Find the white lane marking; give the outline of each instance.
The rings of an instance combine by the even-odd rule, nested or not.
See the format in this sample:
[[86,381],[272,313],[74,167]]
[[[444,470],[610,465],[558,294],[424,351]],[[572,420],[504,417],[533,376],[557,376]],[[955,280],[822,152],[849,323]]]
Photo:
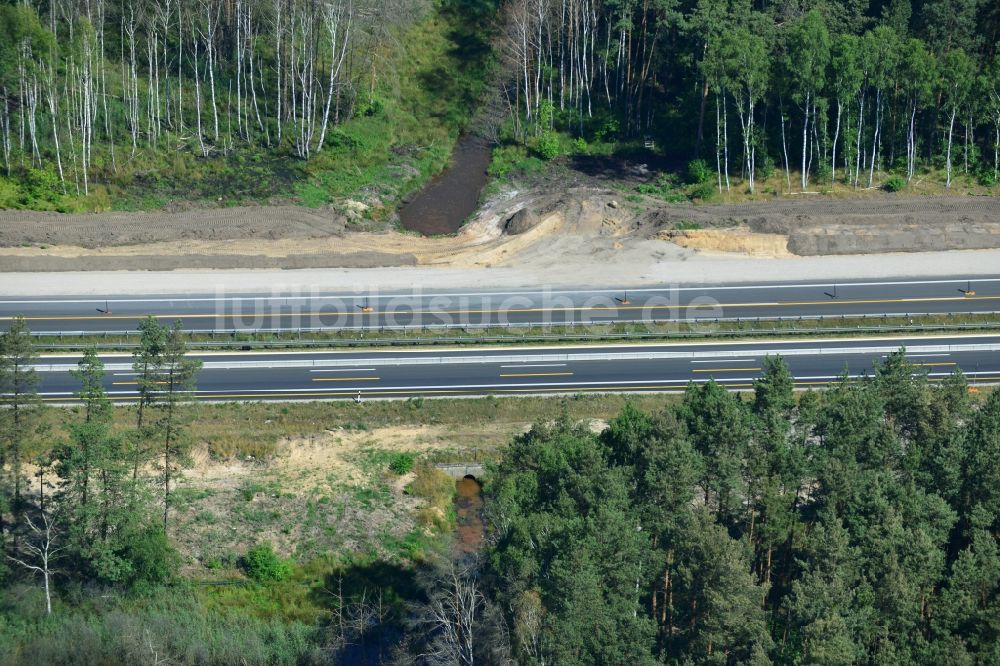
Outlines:
[[755,359],[749,358],[741,359],[729,359],[707,360],[693,360],[690,362],[694,364],[711,363],[722,363],[755,362]]
[[[641,379],[606,381],[567,381],[559,382],[545,381],[525,383],[467,384],[453,384],[404,386],[380,386],[374,389],[371,385],[335,387],[328,389],[340,392],[367,391],[446,390],[533,387],[557,387],[618,386],[657,384],[670,384],[685,385],[691,382],[698,383],[707,383],[711,378],[675,379],[653,378]],[[316,392],[316,387],[302,388],[244,389],[236,388],[204,390],[195,391],[199,395],[239,393],[256,394],[310,392]],[[842,375],[799,376],[794,377],[794,381],[821,380],[839,380]],[[718,383],[753,382],[758,377],[726,377],[714,381]],[[931,377],[947,377],[953,373],[940,372],[926,374]],[[133,391],[109,391],[109,395],[114,394],[130,395],[137,393]],[[849,374],[847,379],[859,379],[871,375],[861,374]],[[996,374],[994,372],[966,373],[967,374]]]
[[350,368],[336,369],[330,368],[332,369],[311,369],[310,372],[317,373],[342,372],[370,372],[375,371],[375,368]]
[[501,365],[500,368],[549,368],[564,367],[568,364],[564,363],[556,363],[552,364],[519,364]]
[[[940,357],[947,357],[952,355],[949,353],[928,353],[924,354],[906,354],[906,358],[917,358]],[[888,358],[888,356],[884,356],[881,358]]]
[[578,289],[437,293],[431,291],[417,294],[404,292],[380,294],[368,294],[364,292],[333,294],[290,295],[249,295],[218,298],[212,297],[179,295],[170,297],[144,298],[126,298],[104,299],[99,296],[83,299],[30,300],[0,300],[0,305],[11,304],[102,303],[116,303],[211,302],[316,300],[326,299],[376,300],[418,296],[422,298],[457,297],[523,296],[534,295],[561,294],[591,295],[596,294],[620,294],[627,290],[636,293],[647,293],[681,291],[703,291],[770,289],[820,288],[837,286],[841,288],[869,286],[894,286],[917,285],[983,283],[1000,282],[1000,278],[988,278],[899,281],[839,282],[743,285],[719,285],[707,284],[699,286],[663,286],[609,289]]

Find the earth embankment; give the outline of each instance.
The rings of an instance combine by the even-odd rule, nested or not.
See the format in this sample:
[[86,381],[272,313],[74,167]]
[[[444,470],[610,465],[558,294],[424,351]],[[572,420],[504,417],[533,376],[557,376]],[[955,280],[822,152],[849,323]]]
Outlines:
[[252,207],[175,212],[117,213],[79,215],[0,210],[0,272],[35,272],[115,270],[367,268],[423,265],[452,268],[552,266],[553,261],[597,265],[658,263],[696,254],[782,258],[1000,248],[1000,199],[989,197],[939,197],[899,198],[889,195],[853,200],[807,197],[741,204],[713,205],[674,204],[604,188],[580,187],[552,194],[541,192],[510,193],[490,201],[455,235],[427,238],[411,232],[354,230],[351,222],[335,210],[292,207]]

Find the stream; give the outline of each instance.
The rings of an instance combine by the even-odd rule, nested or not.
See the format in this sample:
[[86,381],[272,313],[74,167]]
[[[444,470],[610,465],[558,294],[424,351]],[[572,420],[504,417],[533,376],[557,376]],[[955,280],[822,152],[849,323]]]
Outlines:
[[456,518],[456,549],[460,555],[473,554],[478,551],[482,543],[484,534],[484,527],[482,517],[483,502],[480,483],[470,475],[456,481],[457,495],[455,500]]
[[456,232],[477,207],[480,193],[486,183],[491,154],[490,145],[485,139],[467,134],[460,139],[452,156],[451,165],[431,181],[412,199],[400,209],[399,215],[402,227],[428,235],[450,234]]

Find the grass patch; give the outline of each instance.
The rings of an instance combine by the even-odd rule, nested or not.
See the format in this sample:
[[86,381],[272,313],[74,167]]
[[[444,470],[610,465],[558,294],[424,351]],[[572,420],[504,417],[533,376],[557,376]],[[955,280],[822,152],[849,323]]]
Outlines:
[[682,221],[675,224],[674,227],[675,230],[699,230],[703,228],[703,227],[700,223],[688,221]]
[[366,449],[363,453],[366,469],[382,472],[388,471],[395,475],[400,476],[409,473],[413,468],[417,455],[411,452],[389,451],[374,449]]
[[255,479],[248,479],[238,488],[237,495],[243,502],[249,502],[255,499],[259,495],[264,495],[274,497],[280,496],[280,484],[276,481],[271,480],[267,481],[263,481]]
[[406,488],[406,492],[415,497],[421,498],[425,502],[425,506],[421,507],[416,514],[416,522],[427,530],[442,532],[450,531],[454,528],[455,516],[453,502],[456,491],[455,480],[447,474],[429,463],[424,463],[416,466],[414,479]]

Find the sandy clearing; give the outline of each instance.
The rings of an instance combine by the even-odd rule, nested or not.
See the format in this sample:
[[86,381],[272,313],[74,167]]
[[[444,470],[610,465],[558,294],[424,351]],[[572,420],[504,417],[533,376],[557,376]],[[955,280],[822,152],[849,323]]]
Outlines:
[[[492,423],[484,425],[471,424],[467,427],[449,425],[406,425],[381,427],[368,430],[333,429],[303,436],[285,437],[278,442],[274,457],[267,461],[233,459],[219,460],[212,458],[205,446],[196,447],[192,454],[192,467],[181,472],[189,487],[238,488],[243,479],[265,470],[269,473],[298,480],[297,485],[286,487],[285,491],[295,494],[305,493],[314,483],[327,482],[331,476],[348,485],[361,485],[367,482],[366,473],[361,464],[365,450],[404,451],[419,454],[496,446],[530,427],[529,423]],[[591,426],[597,433],[606,426],[605,422],[594,420]]]

